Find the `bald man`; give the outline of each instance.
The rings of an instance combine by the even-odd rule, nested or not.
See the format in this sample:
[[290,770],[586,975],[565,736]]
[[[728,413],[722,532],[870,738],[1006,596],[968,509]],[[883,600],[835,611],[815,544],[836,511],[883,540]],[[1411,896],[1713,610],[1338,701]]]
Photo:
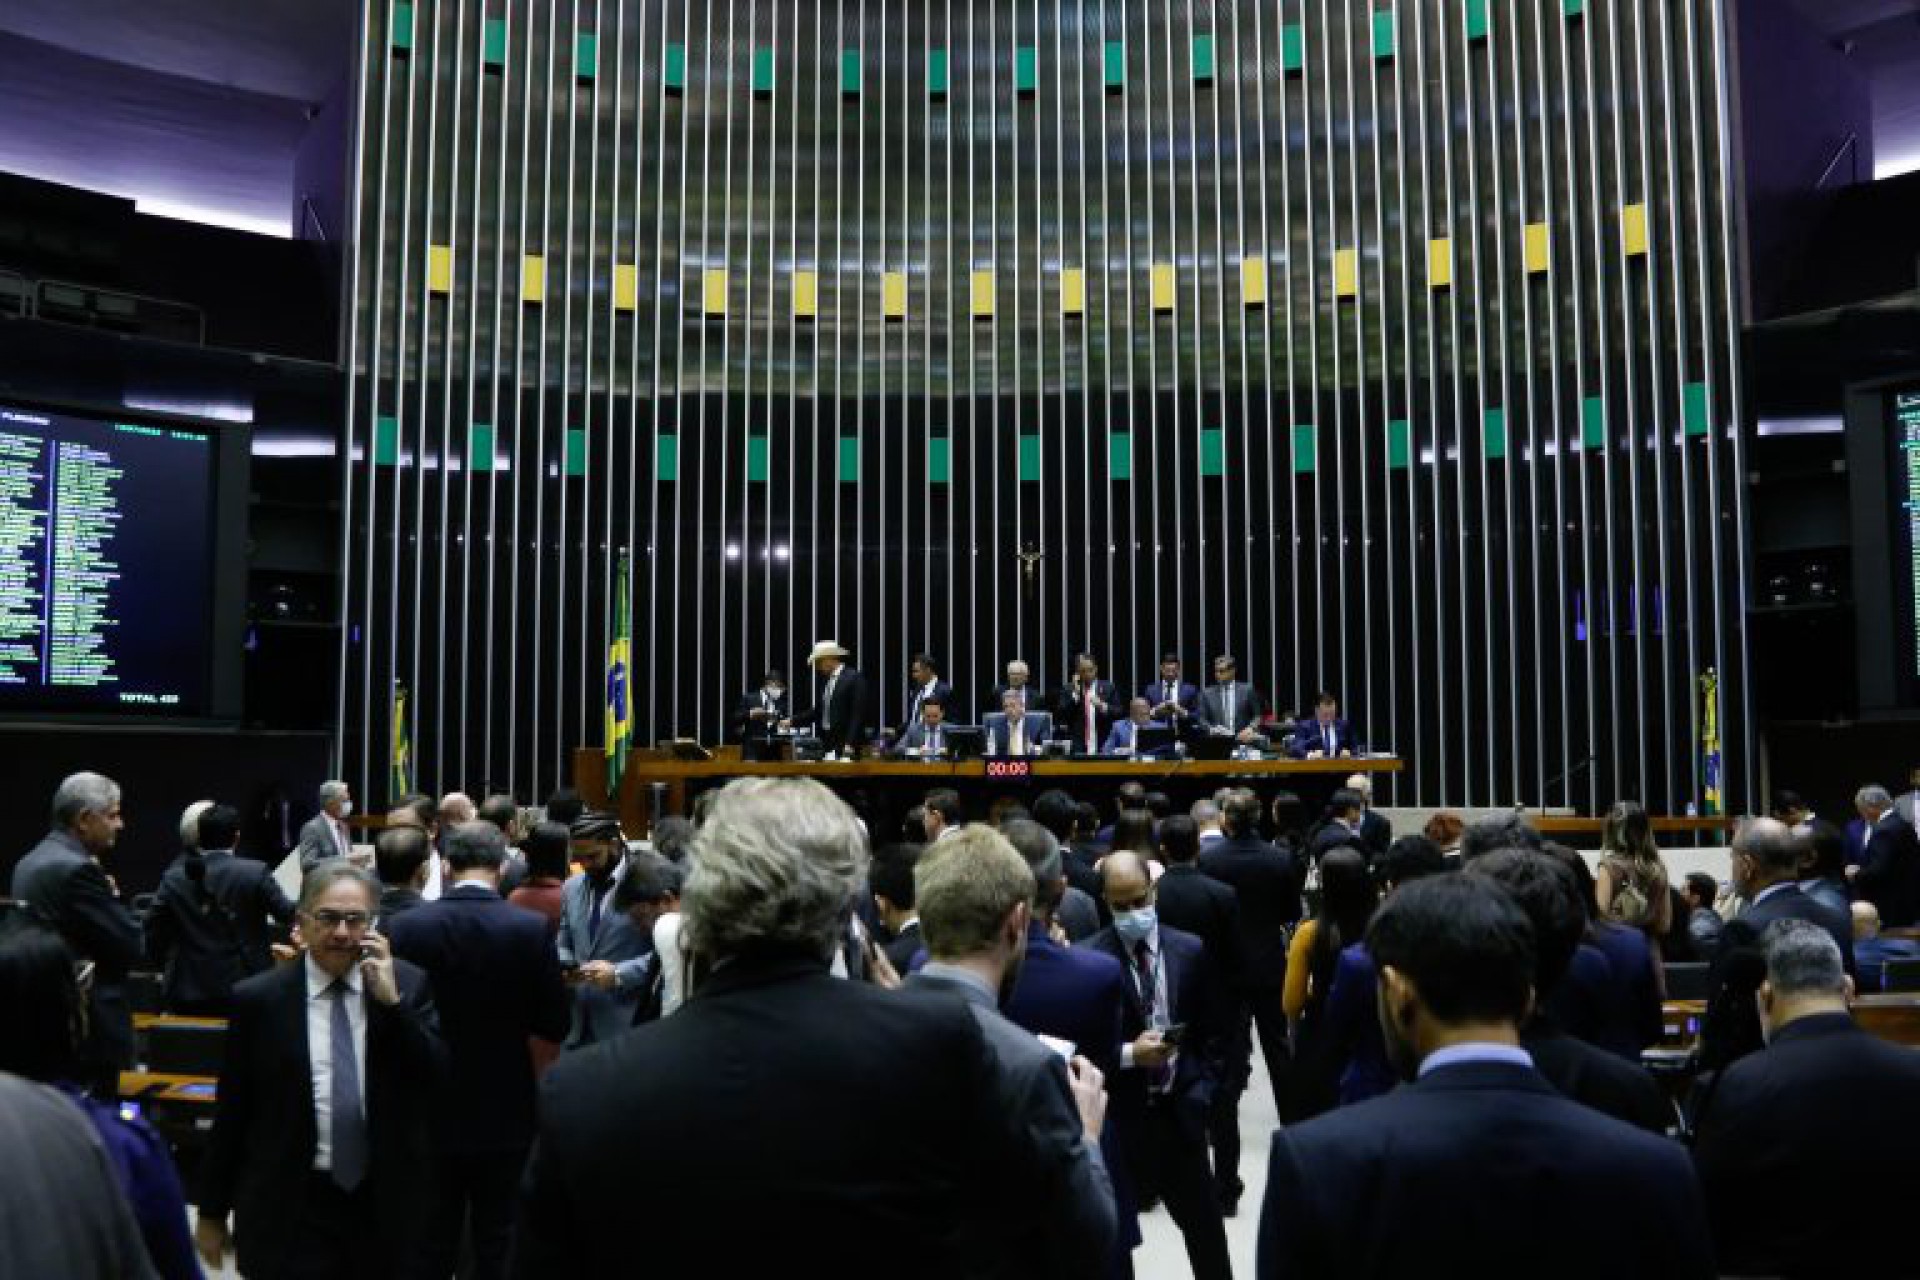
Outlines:
[[1857,901],[1851,904],[1852,946],[1860,991],[1869,993],[1881,991],[1884,987],[1885,965],[1890,960],[1907,960],[1920,959],[1920,944],[1906,939],[1889,939],[1881,936],[1882,921],[1877,907],[1872,902]]
[[1220,992],[1198,936],[1158,924],[1150,871],[1139,854],[1123,851],[1108,855],[1101,867],[1102,889],[1114,922],[1083,944],[1118,959],[1127,972],[1118,1075],[1111,1087],[1122,1150],[1134,1186],[1143,1198],[1159,1194],[1182,1233],[1195,1280],[1226,1280],[1231,1274],[1221,1204],[1208,1163],[1207,1122],[1209,1102],[1220,1073]]

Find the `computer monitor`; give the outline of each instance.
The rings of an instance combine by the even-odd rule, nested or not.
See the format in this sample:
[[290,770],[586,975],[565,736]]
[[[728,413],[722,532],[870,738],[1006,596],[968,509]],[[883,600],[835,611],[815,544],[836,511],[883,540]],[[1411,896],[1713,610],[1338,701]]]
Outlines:
[[1197,760],[1225,760],[1230,758],[1238,743],[1234,736],[1203,731],[1194,731],[1186,739],[1190,757]]
[[948,725],[941,729],[948,755],[954,760],[968,760],[981,758],[984,754],[986,739],[984,727],[976,725]]
[[1162,756],[1171,754],[1179,732],[1173,725],[1150,724],[1136,728],[1134,736],[1134,756],[1139,757]]

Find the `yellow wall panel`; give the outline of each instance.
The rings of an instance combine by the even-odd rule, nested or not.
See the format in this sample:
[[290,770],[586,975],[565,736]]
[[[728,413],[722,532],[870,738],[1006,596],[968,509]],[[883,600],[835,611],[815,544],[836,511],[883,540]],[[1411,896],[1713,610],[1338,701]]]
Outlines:
[[613,279],[613,296],[616,309],[622,311],[633,311],[637,309],[638,289],[637,267],[632,264],[616,264]]
[[1526,225],[1524,236],[1524,262],[1526,271],[1531,274],[1548,271],[1551,262],[1550,231],[1547,223],[1538,222]]
[[1450,238],[1437,238],[1429,241],[1429,286],[1434,289],[1449,288],[1453,282],[1453,246]]
[[1346,298],[1356,297],[1358,293],[1358,253],[1356,249],[1345,248],[1334,251],[1334,269],[1335,291],[1337,297]]
[[1084,268],[1062,268],[1060,282],[1061,308],[1063,313],[1070,315],[1083,315],[1086,307],[1086,278]]
[[906,272],[886,272],[883,277],[883,313],[887,319],[895,320],[904,319],[907,313],[908,285]]
[[1621,213],[1623,248],[1627,256],[1640,256],[1649,253],[1649,227],[1647,206],[1643,203],[1625,206]]
[[1170,312],[1175,306],[1177,278],[1174,263],[1156,263],[1151,267],[1150,284],[1151,305],[1155,311]]
[[438,294],[445,294],[450,292],[452,285],[452,275],[453,263],[451,246],[436,244],[429,247],[429,283],[431,291]]
[[703,272],[703,312],[708,315],[726,315],[728,308],[728,271],[723,268],[709,268]]
[[530,303],[543,303],[546,295],[546,265],[543,255],[528,254],[523,257],[521,288],[522,301]]
[[1264,305],[1268,299],[1267,264],[1264,258],[1245,258],[1241,264],[1243,304],[1249,307]]
[[992,318],[995,308],[995,273],[991,270],[976,270],[971,273],[971,305],[972,315],[977,319]]
[[796,270],[793,277],[793,315],[802,318],[818,318],[818,274],[812,270]]

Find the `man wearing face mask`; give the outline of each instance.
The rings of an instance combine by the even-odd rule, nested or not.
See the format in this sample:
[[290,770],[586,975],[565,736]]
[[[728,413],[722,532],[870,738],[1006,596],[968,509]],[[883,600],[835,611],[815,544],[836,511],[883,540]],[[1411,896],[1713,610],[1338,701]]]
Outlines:
[[[1701,1195],[1682,1147],[1581,1105],[1555,1092],[1520,1045],[1520,1029],[1533,1005],[1534,937],[1529,918],[1506,890],[1483,876],[1443,875],[1424,878],[1395,891],[1373,918],[1365,940],[1379,971],[1379,1012],[1389,1057],[1408,1085],[1383,1097],[1334,1111],[1275,1133],[1258,1244],[1258,1275],[1401,1275],[1712,1276],[1715,1272]],[[1582,1248],[1596,1204],[1632,1230],[1609,1232],[1605,1248]]]
[[561,967],[575,993],[572,1026],[565,1047],[574,1049],[613,1037],[631,1027],[650,974],[651,939],[613,902],[625,855],[625,842],[614,815],[589,812],[573,823],[570,835],[581,870],[563,886],[563,910],[555,942]]
[[321,785],[318,796],[320,811],[302,827],[296,849],[303,875],[321,862],[334,857],[347,858],[352,854],[352,838],[345,822],[353,810],[350,788],[344,780],[328,780]]
[[764,673],[762,685],[742,696],[734,713],[733,728],[736,739],[742,744],[742,759],[755,760],[767,758],[773,729],[792,713],[783,673],[776,669],[769,669]]
[[1084,1056],[1059,1054],[998,1012],[1017,984],[1026,951],[1036,880],[1026,860],[995,830],[976,824],[929,851],[915,867],[915,896],[930,959],[905,985],[909,993],[956,995],[968,1003],[998,1064],[997,1108],[1034,1149],[1032,1161],[1020,1162],[1033,1182],[1011,1198],[1026,1210],[1017,1220],[996,1219],[1001,1230],[980,1241],[984,1274],[1101,1275],[1112,1257],[1117,1219],[1113,1191],[1099,1145],[1106,1103],[1101,1072]]
[[1122,1016],[1119,1074],[1112,1093],[1129,1178],[1144,1202],[1159,1195],[1182,1232],[1195,1280],[1231,1277],[1222,1210],[1208,1162],[1207,1121],[1221,1069],[1221,993],[1207,963],[1201,938],[1158,924],[1148,865],[1135,853],[1123,851],[1109,855],[1101,866],[1102,888],[1114,922],[1083,944],[1118,959],[1128,973]]

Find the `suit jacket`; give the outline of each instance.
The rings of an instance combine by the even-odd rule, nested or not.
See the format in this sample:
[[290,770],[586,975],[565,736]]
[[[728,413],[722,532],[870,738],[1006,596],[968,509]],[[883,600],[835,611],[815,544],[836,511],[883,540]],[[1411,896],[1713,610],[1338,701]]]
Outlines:
[[1876,938],[1856,940],[1853,945],[1860,992],[1865,993],[1878,992],[1884,989],[1886,963],[1891,960],[1904,961],[1920,958],[1920,944],[1905,939]]
[[1075,886],[1068,884],[1053,915],[1073,943],[1080,943],[1099,931],[1111,919],[1103,920],[1098,906],[1103,902]]
[[1373,858],[1381,857],[1386,853],[1392,842],[1393,836],[1391,823],[1373,808],[1369,807],[1362,811],[1359,833],[1362,845]]
[[[632,1026],[650,975],[652,959],[651,938],[613,905],[612,894],[625,862],[616,867],[599,894],[585,872],[576,873],[563,885],[561,919],[555,938],[558,962],[563,969],[572,969],[594,959],[613,962],[616,972],[616,988],[605,992],[584,982],[574,988],[572,1027],[565,1041],[569,1048],[613,1037]],[[592,916],[595,897],[602,899],[598,929],[594,930]]]
[[[240,1270],[249,1274],[278,1274],[287,1267],[315,1153],[317,1137],[308,1037],[306,961],[302,960],[250,978],[235,988],[213,1125],[201,1171],[198,1205],[204,1215],[235,1213],[234,1238]],[[378,1239],[354,1242],[353,1248],[383,1270],[400,1270],[417,1247],[424,1188],[431,1173],[430,1113],[445,1068],[430,984],[424,972],[401,958],[394,960],[401,1000],[390,1008],[367,997],[364,1106],[369,1142],[368,1182]]]
[[1920,1130],[1920,1054],[1862,1032],[1845,1012],[1803,1017],[1778,1029],[1768,1047],[1726,1068],[1699,1118],[1694,1154],[1724,1272],[1746,1275],[1862,1275],[1894,1269],[1912,1275],[1915,1266],[1910,1226],[1915,1182],[1913,1138]]
[[570,1002],[546,922],[539,914],[507,903],[490,889],[462,884],[393,923],[389,933],[394,952],[424,969],[432,980],[452,1076],[436,1097],[440,1148],[451,1151],[518,1151],[530,1145],[534,1126],[534,1072],[527,1042],[530,1036],[558,1043],[569,1032]]
[[[1147,700],[1149,706],[1156,709],[1170,700],[1189,716],[1197,714],[1201,692],[1196,685],[1185,681],[1175,681],[1171,699],[1169,699],[1165,681],[1155,679],[1142,686],[1138,696]],[[1162,723],[1175,723],[1186,717],[1177,714],[1154,717]]]
[[[1293,735],[1288,745],[1288,754],[1294,758],[1305,759],[1312,751],[1326,752],[1325,738],[1317,717],[1310,716],[1296,723]],[[1349,751],[1358,754],[1361,748],[1347,719],[1337,716],[1331,724],[1334,734],[1335,756],[1341,751]]]
[[1052,943],[1044,926],[1036,921],[1030,926],[1027,955],[1011,997],[1005,1003],[1006,1016],[1027,1030],[1069,1041],[1112,1081],[1117,1071],[1126,971],[1113,956],[1079,946],[1068,948]]
[[196,883],[185,862],[165,872],[145,922],[145,938],[148,958],[165,972],[165,996],[168,1009],[223,1010],[230,1000],[234,984],[271,966],[269,920],[291,924],[295,908],[264,863],[223,850],[204,854],[197,864],[203,875]]
[[949,710],[948,720],[960,719],[959,709],[953,700],[953,691],[951,683],[943,677],[936,677],[930,692],[922,685],[909,685],[903,705],[903,717],[895,736],[904,736],[908,731],[922,723],[920,712],[923,698],[929,695],[943,702]]
[[[892,754],[899,756],[924,750],[934,740],[934,734],[925,723],[911,725],[895,742]],[[943,722],[938,731],[940,745],[943,752],[951,751],[949,732],[953,725]]]
[[1157,883],[1155,893],[1158,916],[1162,923],[1201,938],[1214,972],[1227,982],[1235,979],[1241,957],[1239,945],[1239,905],[1234,889],[1202,872],[1196,863],[1170,865]]
[[[1062,688],[1058,701],[1056,722],[1064,735],[1072,742],[1074,754],[1096,754],[1106,739],[1115,718],[1124,713],[1124,705],[1120,702],[1114,685],[1106,679],[1096,679],[1092,686],[1077,696],[1071,683]],[[1095,736],[1090,748],[1087,741],[1085,714],[1089,698],[1103,706],[1094,708]]]
[[50,831],[14,868],[10,896],[27,904],[36,916],[60,933],[76,957],[96,964],[89,1004],[88,1040],[82,1051],[87,1067],[104,1081],[132,1064],[134,1047],[131,1014],[124,985],[130,968],[140,960],[143,950],[140,925],[114,892],[100,866],[77,838],[63,830]]
[[1653,1134],[1663,1135],[1678,1122],[1676,1113],[1651,1076],[1641,1066],[1568,1035],[1545,1016],[1536,1018],[1522,1033],[1521,1044],[1533,1058],[1535,1067],[1548,1082],[1569,1099]]
[[1338,1071],[1337,1094],[1340,1105],[1349,1106],[1393,1091],[1400,1079],[1388,1058],[1378,1014],[1377,969],[1363,942],[1355,942],[1342,950],[1329,988],[1322,1021],[1322,1043],[1328,1061]]
[[908,973],[916,956],[926,948],[920,924],[917,917],[905,925],[883,948],[896,973],[904,976]]
[[[1029,711],[1023,719],[1023,732],[1027,755],[1040,754],[1041,745],[1052,738],[1054,730],[1052,715],[1043,711]],[[985,715],[983,722],[987,738],[985,752],[990,756],[1006,756],[1011,754],[1009,746],[1009,722],[1005,712]]]
[[425,900],[420,891],[411,888],[398,886],[388,886],[383,888],[378,908],[382,928],[388,927],[400,916],[423,905]]
[[637,1238],[608,1221],[609,1201],[664,1228],[644,1242],[649,1277],[703,1277],[717,1274],[819,1276],[847,1273],[853,1259],[912,1257],[921,1276],[961,1276],[970,1270],[969,1238],[1034,1212],[1032,1206],[1007,1204],[1032,1156],[996,1108],[998,1068],[977,1021],[962,1001],[930,994],[917,998],[829,976],[823,958],[771,950],[722,963],[677,1013],[558,1060],[541,1085],[539,1132],[520,1195],[512,1273],[527,1280],[631,1273]]
[[[1535,1069],[1512,1064],[1480,1061],[1442,1067],[1392,1094],[1275,1133],[1259,1234],[1258,1276],[1518,1276],[1550,1273],[1557,1277],[1711,1277],[1715,1271],[1700,1193],[1682,1148],[1562,1098]],[[1596,1211],[1611,1225],[1604,1248],[1588,1247]]]
[[1029,1160],[1007,1171],[1025,1187],[1016,1200],[1028,1211],[979,1243],[979,1274],[1099,1276],[1106,1274],[1116,1236],[1117,1216],[1113,1188],[1099,1144],[1088,1140],[1072,1095],[1065,1062],[1034,1035],[1003,1016],[984,987],[954,977],[922,971],[907,979],[906,990],[911,994],[936,993],[967,1002],[998,1065],[995,1111],[1020,1125],[1029,1134]]
[[[321,862],[346,855],[335,839],[332,819],[323,810],[306,822],[301,829],[296,847],[303,876]],[[347,837],[348,852],[352,843],[350,833]]]
[[1847,974],[1858,979],[1851,935],[1851,920],[1811,900],[1793,883],[1776,892],[1771,891],[1725,926],[1710,978],[1711,993],[1702,1023],[1702,1063],[1709,1068],[1720,1068],[1762,1047],[1763,1040],[1753,996],[1766,974],[1762,939],[1765,929],[1777,920],[1790,918],[1811,921],[1826,929],[1840,951]]
[[[1157,929],[1168,1004],[1164,1020],[1167,1025],[1186,1025],[1186,1035],[1176,1056],[1172,1091],[1184,1105],[1197,1109],[1190,1114],[1197,1132],[1205,1131],[1202,1115],[1222,1074],[1224,1015],[1218,976],[1208,967],[1201,938],[1161,923]],[[1144,999],[1130,947],[1111,926],[1089,938],[1084,948],[1105,953],[1123,965],[1126,975],[1122,988],[1121,1044],[1129,1043],[1149,1028]],[[1111,1089],[1116,1105],[1138,1116],[1147,1100],[1148,1072],[1124,1069]]]
[[742,695],[738,700],[729,721],[730,735],[735,742],[765,742],[779,721],[791,717],[791,692],[785,688],[774,702],[773,715],[769,718],[753,719],[749,712],[764,706],[761,689],[756,688]]
[[1895,813],[1885,817],[1872,828],[1866,843],[1863,864],[1854,882],[1856,896],[1876,904],[1885,927],[1905,927],[1920,923],[1920,841],[1914,827]]
[[[850,665],[843,665],[833,683],[833,695],[830,703],[824,706],[818,702],[809,710],[792,718],[795,726],[811,726],[826,751],[863,747],[871,736],[872,706],[866,678]],[[823,720],[831,720],[831,728],[823,725]],[[823,681],[820,692],[825,693],[826,685]]]
[[1303,872],[1296,854],[1284,846],[1271,845],[1255,836],[1227,836],[1203,849],[1198,861],[1201,871],[1234,889],[1239,909],[1239,978],[1244,988],[1258,990],[1277,989],[1284,984],[1287,961],[1288,929],[1301,919]]
[[1236,681],[1232,683],[1233,695],[1232,715],[1228,713],[1227,685],[1218,683],[1208,685],[1200,692],[1196,710],[1196,720],[1207,729],[1224,729],[1235,734],[1257,724],[1262,714],[1264,705],[1254,687],[1248,682]]

